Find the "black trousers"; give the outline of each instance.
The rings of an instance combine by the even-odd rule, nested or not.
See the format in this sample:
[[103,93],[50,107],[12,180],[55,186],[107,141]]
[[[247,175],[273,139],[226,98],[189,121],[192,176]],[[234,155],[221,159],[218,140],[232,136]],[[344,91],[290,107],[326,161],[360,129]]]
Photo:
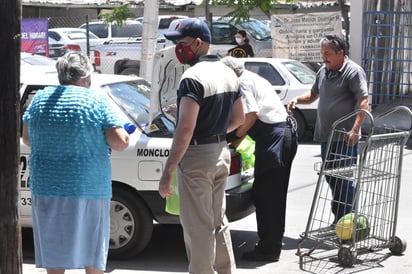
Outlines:
[[[287,127],[269,129],[269,124],[259,128],[260,134],[255,136],[256,147],[255,152],[256,161],[255,166],[255,176],[253,188],[253,197],[256,210],[257,230],[259,238],[258,247],[263,253],[271,254],[275,254],[279,253],[282,245],[282,240],[285,229],[287,195],[291,168],[297,149],[297,137],[291,128]],[[271,154],[276,154],[276,156],[271,157]]]

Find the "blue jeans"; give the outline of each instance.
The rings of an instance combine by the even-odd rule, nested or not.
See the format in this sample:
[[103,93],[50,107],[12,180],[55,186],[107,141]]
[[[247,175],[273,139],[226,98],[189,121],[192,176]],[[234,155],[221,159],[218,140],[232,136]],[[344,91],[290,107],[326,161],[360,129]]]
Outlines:
[[[333,212],[335,216],[334,224],[344,215],[351,212],[353,207],[354,207],[353,202],[355,185],[353,181],[351,181],[331,176],[325,176],[326,180],[331,188],[333,199],[331,204]],[[349,147],[345,142],[333,142],[328,155],[328,159],[324,159],[327,157],[327,142],[321,142],[321,155],[322,161],[328,161],[324,169],[329,169],[335,167],[342,167],[357,164],[358,144]]]

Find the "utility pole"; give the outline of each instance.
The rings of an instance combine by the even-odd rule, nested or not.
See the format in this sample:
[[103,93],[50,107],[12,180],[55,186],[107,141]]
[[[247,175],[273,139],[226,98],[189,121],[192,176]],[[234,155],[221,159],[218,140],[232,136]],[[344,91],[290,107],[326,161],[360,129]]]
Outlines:
[[7,1],[0,1],[0,18],[2,18],[2,24],[7,27],[0,28],[0,68],[0,167],[0,274],[22,274],[21,230],[19,220],[18,192],[19,172],[20,116],[20,99],[19,92],[20,64],[21,0],[9,0]]
[[143,25],[142,42],[141,63],[140,61],[141,66],[139,71],[139,75],[143,78],[147,80],[152,81],[152,77],[154,56],[156,50],[157,40],[158,19],[159,5],[159,0],[153,0],[149,1],[145,1],[144,4]]

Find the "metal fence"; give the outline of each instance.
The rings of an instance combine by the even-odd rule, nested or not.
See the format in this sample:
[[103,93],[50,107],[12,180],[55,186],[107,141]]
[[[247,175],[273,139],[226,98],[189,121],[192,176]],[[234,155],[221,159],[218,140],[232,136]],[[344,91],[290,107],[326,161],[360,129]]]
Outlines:
[[68,17],[50,17],[48,18],[49,22],[49,28],[59,28],[68,27],[73,28],[71,27],[77,28],[83,24],[84,24],[88,21],[86,20],[92,21],[87,16],[83,16],[75,17],[72,16]]
[[395,105],[405,105],[412,108],[412,91],[410,87],[412,80],[412,12],[380,11],[364,12],[364,33],[363,66],[367,74],[369,81],[369,87],[371,98],[371,105],[372,109],[385,109]]

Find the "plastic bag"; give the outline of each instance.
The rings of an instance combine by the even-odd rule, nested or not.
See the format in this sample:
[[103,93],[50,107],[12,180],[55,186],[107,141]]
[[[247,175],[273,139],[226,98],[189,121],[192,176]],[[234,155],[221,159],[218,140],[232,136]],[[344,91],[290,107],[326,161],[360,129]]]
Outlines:
[[172,186],[172,190],[173,194],[171,197],[166,197],[166,202],[165,211],[170,214],[175,215],[179,215],[180,213],[180,204],[179,206],[180,201],[178,192],[178,188],[176,176],[176,171],[173,176]]
[[240,153],[242,158],[243,166],[242,165],[243,170],[247,170],[251,168],[254,168],[255,160],[255,153],[254,155],[255,149],[255,142],[248,134],[236,148],[236,151]]

